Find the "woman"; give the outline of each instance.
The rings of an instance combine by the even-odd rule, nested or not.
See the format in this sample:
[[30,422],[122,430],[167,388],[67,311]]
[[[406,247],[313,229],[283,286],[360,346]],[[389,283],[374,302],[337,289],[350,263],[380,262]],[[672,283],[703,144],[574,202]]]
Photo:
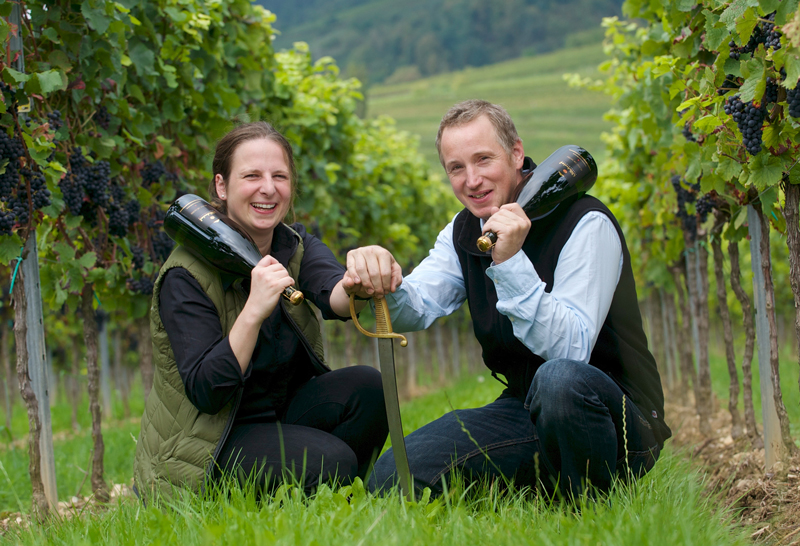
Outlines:
[[251,235],[264,256],[246,281],[231,278],[178,246],[162,268],[155,284],[151,320],[156,368],[153,387],[146,404],[134,467],[136,489],[145,496],[157,490],[169,498],[175,486],[199,490],[207,479],[216,480],[226,474],[255,478],[259,486],[268,487],[288,473],[309,491],[324,481],[348,482],[357,476],[364,478],[388,435],[380,376],[374,368],[359,366],[332,371],[324,364],[319,324],[308,302],[294,307],[281,300],[281,293],[287,286],[295,286],[329,319],[349,317],[349,297],[342,284],[345,270],[321,241],[306,232],[301,224],[286,225],[282,221],[292,209],[296,177],[291,144],[265,121],[239,125],[218,142],[213,163],[212,202]]

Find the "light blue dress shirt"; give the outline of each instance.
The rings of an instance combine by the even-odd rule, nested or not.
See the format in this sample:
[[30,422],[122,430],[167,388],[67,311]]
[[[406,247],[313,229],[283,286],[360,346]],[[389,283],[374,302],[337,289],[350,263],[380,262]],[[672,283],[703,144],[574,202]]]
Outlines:
[[[588,363],[593,348],[610,307],[623,266],[621,241],[611,220],[602,212],[592,211],[581,218],[561,251],[554,274],[553,288],[549,294],[545,292],[545,284],[522,249],[510,259],[500,264],[492,264],[485,272],[495,284],[498,297],[497,310],[512,322],[514,335],[535,354],[546,360],[565,358]],[[395,293],[387,295],[393,329],[398,332],[414,331],[428,328],[437,318],[451,314],[461,306],[467,296],[461,268],[453,243],[453,220],[440,233],[431,252],[402,282]]]

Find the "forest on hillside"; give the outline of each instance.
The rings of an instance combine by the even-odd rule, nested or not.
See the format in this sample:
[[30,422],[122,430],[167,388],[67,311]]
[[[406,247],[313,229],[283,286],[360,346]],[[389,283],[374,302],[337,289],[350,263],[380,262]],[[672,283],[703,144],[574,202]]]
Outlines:
[[306,41],[316,56],[333,56],[347,75],[358,77],[366,83],[407,80],[471,66],[481,66],[521,56],[551,51],[569,45],[581,45],[589,40],[601,41],[602,33],[598,26],[602,18],[620,14],[621,0],[497,0],[490,2],[481,0],[334,0],[255,0],[278,16],[275,26],[280,32],[275,41],[275,49],[290,48],[295,41]]

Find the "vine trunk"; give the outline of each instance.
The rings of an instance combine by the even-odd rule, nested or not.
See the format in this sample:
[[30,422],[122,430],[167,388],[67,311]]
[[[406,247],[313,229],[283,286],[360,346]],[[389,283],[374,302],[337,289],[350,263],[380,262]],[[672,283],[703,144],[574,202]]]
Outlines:
[[731,435],[735,440],[743,435],[742,420],[738,410],[738,402],[740,390],[733,341],[733,332],[727,300],[727,295],[724,271],[724,259],[719,232],[710,238],[714,259],[714,267],[717,289],[717,298],[722,322],[725,345],[726,358],[730,380],[729,399],[728,408],[732,419]]
[[798,353],[800,359],[800,210],[800,185],[785,183],[785,205],[783,211],[787,226],[787,245],[789,250],[790,282],[794,298],[795,312],[795,329]]
[[93,450],[91,476],[91,484],[93,493],[96,499],[102,502],[107,502],[109,498],[108,488],[103,478],[104,470],[104,444],[101,427],[102,411],[99,399],[100,387],[100,375],[98,365],[98,330],[93,308],[94,291],[92,285],[87,283],[84,287],[82,293],[82,312],[84,341],[86,348],[87,371],[90,413],[92,418],[92,428]]
[[25,294],[24,279],[20,269],[16,278],[12,295],[14,299],[15,319],[15,336],[17,360],[17,373],[20,392],[27,408],[29,427],[28,443],[29,447],[29,471],[32,489],[32,509],[34,517],[41,521],[48,517],[50,511],[43,484],[41,470],[42,457],[40,448],[41,430],[38,402],[31,383],[28,366],[29,357],[27,347],[27,299]]

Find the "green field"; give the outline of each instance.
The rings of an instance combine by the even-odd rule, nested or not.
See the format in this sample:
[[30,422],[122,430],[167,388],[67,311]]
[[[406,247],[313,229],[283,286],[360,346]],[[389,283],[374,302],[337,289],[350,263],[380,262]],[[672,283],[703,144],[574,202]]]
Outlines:
[[[79,516],[28,530],[15,530],[0,536],[0,544],[233,544],[240,546],[251,544],[417,544],[434,540],[439,544],[608,544],[693,544],[716,545],[747,544],[748,529],[731,523],[733,514],[722,510],[716,497],[703,491],[703,477],[680,452],[667,448],[653,471],[633,486],[619,485],[606,500],[585,503],[578,510],[523,491],[502,492],[487,486],[465,490],[453,486],[448,497],[405,504],[394,494],[383,498],[367,494],[358,485],[334,490],[324,487],[314,496],[306,499],[298,490],[286,486],[264,501],[256,501],[253,494],[235,489],[229,494],[179,500],[169,509],[145,507],[131,497],[115,501],[110,510],[86,511]],[[403,414],[407,432],[453,408],[481,405],[497,396],[502,387],[487,374],[463,378],[459,383],[403,404]],[[25,449],[0,450],[1,510],[27,510],[30,496]],[[107,479],[129,484],[137,423],[119,420],[105,427]],[[68,498],[80,486],[89,456],[90,437],[86,428],[74,438],[56,441],[59,486],[62,498]]]
[[528,154],[538,163],[560,146],[568,144],[578,144],[590,151],[600,163],[605,151],[600,139],[601,132],[610,130],[611,124],[603,120],[603,114],[610,108],[610,99],[604,95],[586,90],[569,88],[562,75],[566,73],[577,73],[583,76],[598,76],[597,66],[605,60],[600,44],[577,48],[567,49],[535,57],[525,57],[485,67],[469,69],[405,83],[386,86],[372,86],[368,92],[368,116],[386,115],[396,119],[398,127],[420,136],[420,149],[434,169],[440,169],[434,143],[440,119],[449,107],[461,100],[479,98],[500,104],[506,108],[514,120]]

